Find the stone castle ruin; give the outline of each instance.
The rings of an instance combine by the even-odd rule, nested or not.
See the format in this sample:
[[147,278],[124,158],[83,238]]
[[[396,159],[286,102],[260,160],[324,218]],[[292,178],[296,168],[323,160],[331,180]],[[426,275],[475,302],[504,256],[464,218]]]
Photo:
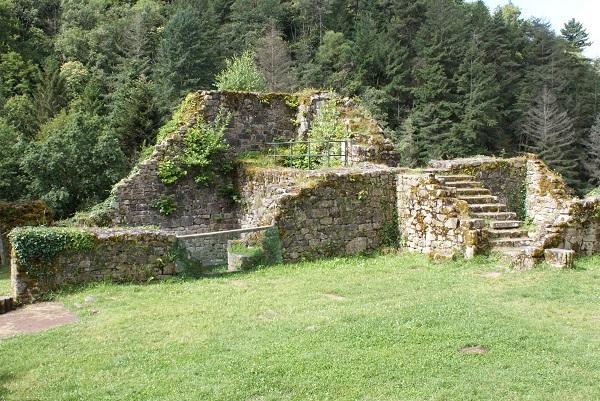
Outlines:
[[[202,268],[230,263],[232,269],[246,266],[255,260],[285,262],[364,253],[391,246],[427,254],[434,258],[468,257],[493,250],[509,256],[515,268],[529,268],[542,259],[558,265],[568,265],[574,254],[590,254],[600,250],[600,199],[576,199],[562,180],[533,155],[504,159],[486,157],[432,162],[428,168],[417,170],[397,167],[398,154],[375,120],[353,101],[322,93],[292,94],[266,94],[206,91],[189,95],[176,120],[154,148],[150,156],[114,187],[102,219],[108,227],[79,227],[91,245],[81,249],[67,249],[52,260],[50,274],[42,274],[12,252],[12,280],[16,301],[29,302],[60,286],[98,280],[137,280],[174,275],[192,265]],[[211,123],[224,111],[229,117],[222,135],[228,146],[221,159],[236,160],[235,166],[214,176],[209,185],[199,185],[199,179],[171,163],[184,152],[198,120]],[[333,102],[336,106],[337,130],[344,134],[334,157],[315,140],[313,160],[335,160],[331,165],[312,170],[277,164],[273,154],[279,152],[272,143],[288,143],[289,150],[300,149],[310,168],[311,130],[323,109]],[[165,171],[177,179],[165,182]]]

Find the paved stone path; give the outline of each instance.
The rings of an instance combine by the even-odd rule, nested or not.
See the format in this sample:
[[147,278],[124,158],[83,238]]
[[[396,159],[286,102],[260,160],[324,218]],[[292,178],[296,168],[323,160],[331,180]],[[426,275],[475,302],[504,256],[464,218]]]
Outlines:
[[70,323],[75,322],[79,319],[61,304],[54,302],[45,302],[25,306],[7,314],[0,315],[0,339],[11,337],[17,335],[37,332],[64,325]]

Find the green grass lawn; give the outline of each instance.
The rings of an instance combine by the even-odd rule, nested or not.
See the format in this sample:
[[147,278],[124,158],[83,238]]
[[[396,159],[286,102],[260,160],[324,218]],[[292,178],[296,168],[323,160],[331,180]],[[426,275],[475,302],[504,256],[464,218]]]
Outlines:
[[[99,285],[56,296],[81,317],[81,322],[42,333],[0,341],[0,400],[228,400],[337,400],[600,400],[600,258],[581,259],[576,270],[560,271],[544,268],[522,273],[506,273],[494,258],[435,264],[420,256],[388,255],[370,258],[339,259],[266,268],[253,272],[194,280],[179,280],[143,285]],[[477,345],[490,349],[487,354],[465,354],[458,351],[461,347]],[[96,297],[94,302],[84,303],[87,296]]]
[[10,295],[11,290],[10,287],[10,273],[9,266],[4,266],[0,265],[0,296],[5,296]]

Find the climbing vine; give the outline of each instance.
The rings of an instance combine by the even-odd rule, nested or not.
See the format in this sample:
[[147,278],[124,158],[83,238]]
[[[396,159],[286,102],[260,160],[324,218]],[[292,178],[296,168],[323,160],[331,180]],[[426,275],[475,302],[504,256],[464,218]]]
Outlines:
[[88,251],[94,249],[94,235],[73,228],[61,227],[23,227],[14,229],[9,235],[16,257],[19,262],[26,270],[29,275],[33,277],[43,277],[53,274],[52,264],[58,255],[66,251]]

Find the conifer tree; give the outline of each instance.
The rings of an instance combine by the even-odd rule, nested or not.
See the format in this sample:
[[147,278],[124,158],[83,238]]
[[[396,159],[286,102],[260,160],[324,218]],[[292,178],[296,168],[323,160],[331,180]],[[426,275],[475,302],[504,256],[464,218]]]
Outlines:
[[586,47],[588,47],[592,44],[589,40],[589,35],[581,23],[577,21],[573,18],[567,22],[561,30],[561,34],[564,39],[575,49],[580,52]]
[[532,104],[526,116],[522,127],[526,141],[524,150],[537,154],[551,167],[557,170],[571,183],[576,182],[576,173],[578,162],[578,156],[574,151],[577,142],[573,128],[573,121],[560,106],[556,98],[545,85],[541,92]]
[[598,116],[594,125],[590,129],[584,143],[584,148],[585,152],[582,161],[583,166],[588,176],[589,183],[595,186],[600,186],[600,116]]
[[216,17],[209,5],[199,8],[190,6],[177,9],[165,26],[161,43],[159,48],[156,71],[156,77],[158,93],[163,107],[170,111],[189,91],[209,88],[216,69],[217,52],[215,47],[217,44]]
[[256,56],[257,64],[266,79],[267,87],[268,91],[292,91],[296,86],[296,79],[292,61],[287,43],[282,37],[280,32],[273,23],[262,38],[258,40],[256,48]]

